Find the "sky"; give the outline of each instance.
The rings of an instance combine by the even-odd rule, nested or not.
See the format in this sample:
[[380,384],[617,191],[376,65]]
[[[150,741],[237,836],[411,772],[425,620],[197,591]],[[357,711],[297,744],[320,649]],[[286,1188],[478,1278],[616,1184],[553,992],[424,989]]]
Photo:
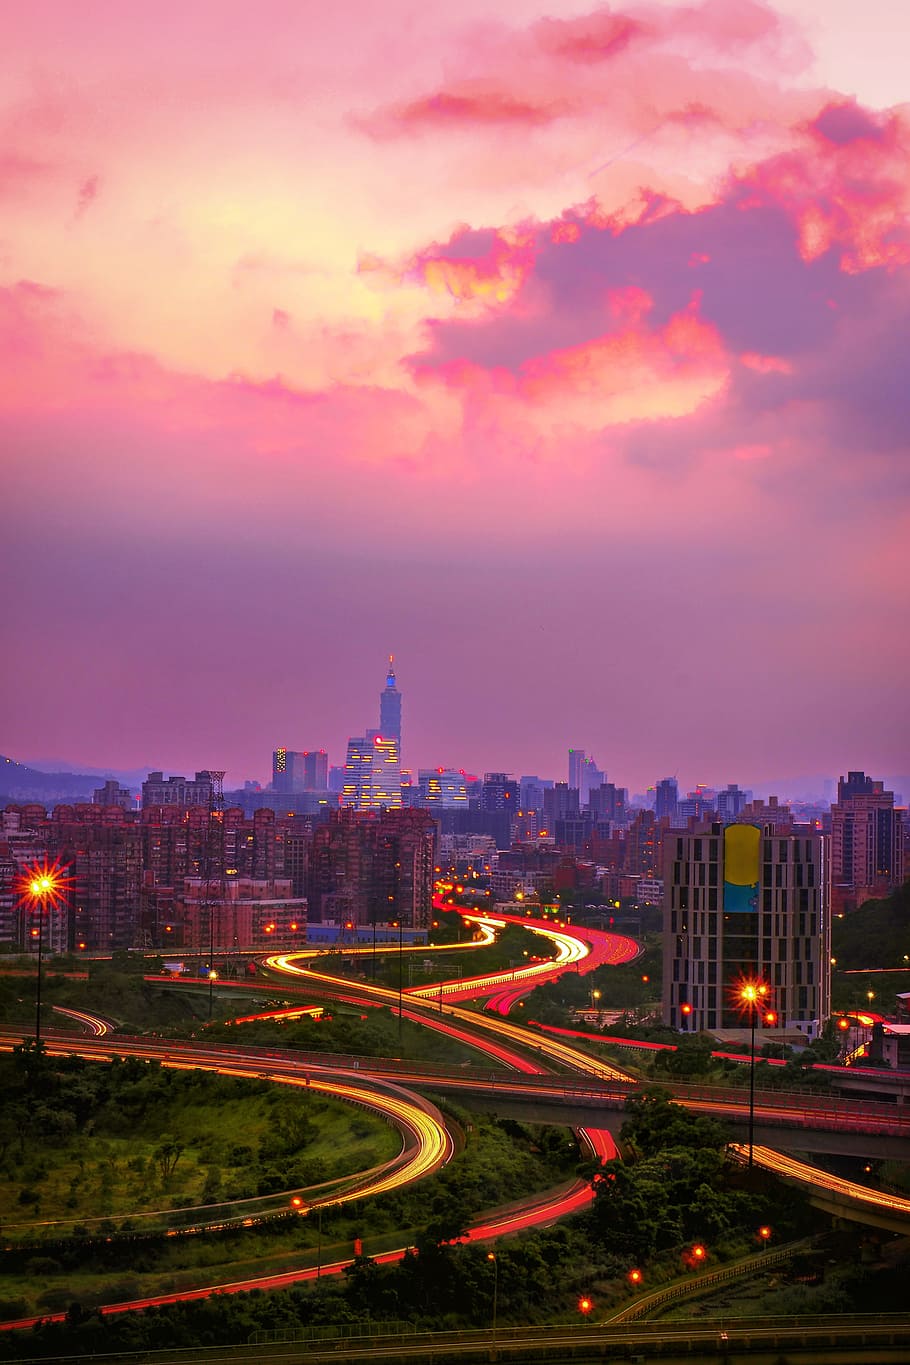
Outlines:
[[98,767],[227,768],[230,780],[267,779],[272,748],[326,748],[341,763],[347,737],[375,724],[390,651],[404,698],[403,762],[566,778],[566,749],[584,747],[615,782],[637,790],[675,773],[683,786],[809,773],[910,772],[908,733],[908,316],[910,312],[910,7],[891,0],[655,0],[599,6],[584,0],[340,0],[160,0],[154,7],[107,0],[0,5],[0,528],[5,566],[0,753]]

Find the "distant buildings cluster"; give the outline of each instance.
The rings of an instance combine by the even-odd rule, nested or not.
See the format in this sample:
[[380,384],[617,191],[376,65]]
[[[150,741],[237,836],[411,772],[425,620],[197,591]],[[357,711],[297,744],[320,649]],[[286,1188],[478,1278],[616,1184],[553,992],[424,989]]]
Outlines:
[[664,1019],[680,1030],[717,1030],[736,1022],[731,983],[754,975],[768,982],[781,1017],[798,1026],[825,1015],[828,1005],[831,918],[899,885],[909,870],[907,814],[880,782],[853,771],[840,779],[834,804],[794,808],[772,797],[760,802],[738,785],[680,793],[675,778],[665,778],[644,796],[630,798],[583,749],[569,749],[567,782],[491,771],[479,777],[445,766],[409,772],[401,764],[402,702],[391,657],[376,726],[349,740],[344,767],[332,768],[325,748],[275,748],[270,785],[222,793],[222,772],[203,769],[190,778],[150,772],[137,809],[129,790],[110,780],[95,791],[92,803],[9,805],[0,818],[0,943],[30,949],[32,930],[16,886],[24,868],[44,857],[67,865],[71,884],[65,903],[48,912],[44,943],[54,951],[105,952],[128,947],[190,953],[291,949],[307,941],[425,934],[431,923],[434,880],[451,877],[519,906],[564,896],[630,928],[650,906],[664,927]]

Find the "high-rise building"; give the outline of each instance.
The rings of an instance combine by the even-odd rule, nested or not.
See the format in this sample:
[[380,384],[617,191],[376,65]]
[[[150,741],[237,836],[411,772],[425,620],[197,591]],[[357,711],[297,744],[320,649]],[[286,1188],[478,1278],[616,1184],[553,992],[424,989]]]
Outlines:
[[750,1027],[740,994],[746,983],[767,985],[766,1004],[783,1026],[802,1026],[826,1019],[830,1006],[830,939],[828,843],[825,835],[741,824],[722,826],[719,821],[665,834],[663,842],[664,894],[664,955],[663,1020],[681,1032]]
[[380,696],[379,733],[386,737],[393,738],[397,741],[399,756],[401,749],[401,729],[402,697],[397,688],[394,667],[394,657],[390,654],[386,685]]
[[328,758],[326,750],[293,751],[286,748],[278,748],[272,754],[272,790],[277,793],[288,794],[310,791],[326,791],[328,784]]
[[591,791],[588,804],[593,815],[597,818],[615,823],[624,821],[627,813],[627,791],[623,788],[618,788],[615,784],[606,782]]
[[524,811],[543,811],[544,791],[550,788],[553,784],[551,780],[541,778],[535,775],[523,775],[520,779],[520,807]]
[[544,793],[544,804],[543,809],[545,821],[550,825],[554,825],[557,820],[565,820],[577,818],[580,812],[580,799],[578,789],[566,783],[556,782],[553,787]]
[[591,792],[606,782],[606,773],[599,769],[593,756],[587,757],[584,749],[569,749],[568,754],[568,787],[578,790],[581,807],[588,805]]
[[715,808],[718,818],[724,823],[729,823],[738,818],[751,797],[751,793],[742,790],[734,783],[717,792],[715,800]]
[[398,740],[392,736],[387,737],[374,730],[368,730],[364,737],[352,737],[348,742],[345,781],[342,797],[342,805],[358,810],[401,809],[402,804]]
[[520,786],[518,781],[503,773],[491,773],[485,773],[481,793],[481,810],[487,812],[505,811],[514,816],[519,808]]
[[869,778],[860,770],[839,779],[837,800],[831,807],[832,849],[831,853],[832,885],[837,909],[852,909],[875,897],[884,895],[902,883],[904,872],[904,810],[895,807],[894,792],[885,791],[883,782]]
[[678,785],[675,778],[667,778],[657,782],[655,797],[655,814],[658,819],[666,817],[673,821],[677,818],[678,795]]
[[662,865],[661,850],[664,826],[652,810],[644,809],[638,811],[630,822],[626,837],[626,846],[625,869],[627,873],[648,879],[660,878]]
[[466,780],[464,772],[441,768],[419,769],[418,776],[419,802],[428,807],[444,809],[468,809],[468,798]]

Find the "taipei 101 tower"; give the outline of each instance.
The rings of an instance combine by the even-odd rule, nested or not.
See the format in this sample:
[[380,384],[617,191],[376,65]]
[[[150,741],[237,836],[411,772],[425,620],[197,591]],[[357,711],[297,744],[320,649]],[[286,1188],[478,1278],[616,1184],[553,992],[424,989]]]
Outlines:
[[394,656],[390,655],[385,689],[380,694],[379,732],[385,738],[397,740],[399,759],[401,750],[401,715],[402,699],[396,685],[396,678],[394,670]]

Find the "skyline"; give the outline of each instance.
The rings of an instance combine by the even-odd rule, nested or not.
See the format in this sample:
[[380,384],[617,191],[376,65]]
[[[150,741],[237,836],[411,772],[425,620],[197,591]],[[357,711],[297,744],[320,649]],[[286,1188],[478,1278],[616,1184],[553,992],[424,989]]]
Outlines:
[[459,13],[393,0],[380,12],[355,0],[333,12],[283,0],[259,6],[164,3],[148,14],[102,0],[78,11],[41,1],[16,16],[1,59],[0,436],[8,594],[0,750],[7,755],[186,772],[216,764],[260,781],[276,745],[325,747],[334,761],[376,713],[385,657],[394,652],[404,703],[404,764],[563,776],[568,746],[586,747],[612,779],[639,792],[661,777],[762,784],[783,774],[910,771],[906,697],[908,559],[906,321],[910,299],[910,81],[903,66],[910,14],[871,0],[860,23],[847,3],[734,0],[599,6],[567,0],[465,2]]

